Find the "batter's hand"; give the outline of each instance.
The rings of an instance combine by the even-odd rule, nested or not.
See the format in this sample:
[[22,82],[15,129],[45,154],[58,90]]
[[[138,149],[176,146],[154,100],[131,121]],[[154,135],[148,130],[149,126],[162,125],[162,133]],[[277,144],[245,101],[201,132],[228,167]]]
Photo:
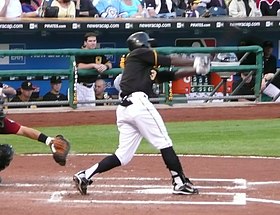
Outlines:
[[210,66],[211,62],[209,57],[207,56],[199,56],[195,57],[194,61],[193,66],[196,70],[196,73],[199,75],[205,75],[209,73],[210,71]]

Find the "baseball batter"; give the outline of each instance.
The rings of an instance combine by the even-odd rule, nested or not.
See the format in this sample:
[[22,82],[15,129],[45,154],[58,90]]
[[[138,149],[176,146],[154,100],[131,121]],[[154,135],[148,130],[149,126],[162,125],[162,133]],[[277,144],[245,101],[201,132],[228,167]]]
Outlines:
[[[136,32],[128,37],[127,42],[130,52],[130,54],[126,57],[125,66],[120,84],[121,96],[122,100],[116,111],[117,117],[117,124],[119,132],[119,145],[114,154],[106,157],[98,163],[85,170],[81,170],[72,177],[79,192],[84,196],[87,192],[87,187],[93,182],[92,179],[94,175],[104,172],[116,167],[127,164],[133,157],[143,137],[151,144],[160,151],[165,164],[171,175],[174,194],[197,194],[198,190],[185,175],[179,159],[174,150],[172,141],[169,136],[163,120],[153,104],[149,101],[149,97],[152,93],[152,84],[155,82],[164,82],[177,79],[196,74],[206,75],[210,69],[210,60],[206,57],[198,57],[193,60],[175,56],[168,56],[160,55],[154,50],[150,48],[150,42],[152,39],[144,32]],[[173,66],[188,66],[175,71],[171,71],[159,72],[155,69],[160,66],[168,67]]]

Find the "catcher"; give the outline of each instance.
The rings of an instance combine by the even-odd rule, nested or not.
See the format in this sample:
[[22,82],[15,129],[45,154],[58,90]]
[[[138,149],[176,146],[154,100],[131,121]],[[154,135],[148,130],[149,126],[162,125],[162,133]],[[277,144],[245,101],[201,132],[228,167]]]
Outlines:
[[[50,147],[50,149],[53,155],[53,159],[61,166],[65,166],[68,153],[70,149],[70,145],[69,141],[65,139],[62,135],[58,135],[55,137],[50,137],[44,134],[37,130],[20,124],[6,117],[3,111],[3,103],[4,105],[3,94],[5,93],[5,89],[0,87],[0,134],[13,134],[26,137],[43,143]],[[0,144],[0,171],[4,170],[10,163],[12,161],[14,152],[12,147],[8,144]]]

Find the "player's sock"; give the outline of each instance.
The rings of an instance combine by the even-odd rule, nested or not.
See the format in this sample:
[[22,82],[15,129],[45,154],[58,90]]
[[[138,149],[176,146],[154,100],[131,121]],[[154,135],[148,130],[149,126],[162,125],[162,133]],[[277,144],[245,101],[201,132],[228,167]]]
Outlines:
[[121,163],[115,154],[111,155],[106,157],[101,161],[85,171],[86,178],[89,179],[96,174],[104,172],[109,170],[118,166],[121,166]]
[[161,153],[164,161],[172,176],[173,182],[174,183],[181,185],[185,183],[186,181],[180,161],[173,148],[174,147],[167,147],[169,148],[161,149]]

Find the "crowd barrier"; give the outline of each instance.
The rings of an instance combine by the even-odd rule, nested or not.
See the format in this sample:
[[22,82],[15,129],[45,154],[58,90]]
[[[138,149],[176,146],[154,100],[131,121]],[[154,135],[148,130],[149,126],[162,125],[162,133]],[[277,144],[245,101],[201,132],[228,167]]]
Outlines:
[[[44,55],[61,55],[69,57],[69,67],[65,69],[52,69],[50,70],[46,69],[42,70],[38,69],[34,70],[1,70],[0,77],[11,77],[15,76],[19,77],[30,76],[50,76],[54,75],[67,76],[69,80],[69,105],[73,108],[77,108],[77,96],[76,89],[77,79],[78,75],[82,76],[97,73],[96,71],[88,70],[79,70],[76,68],[75,57],[79,55],[104,54],[124,55],[130,51],[125,48],[105,48],[103,49],[86,50],[76,49],[52,49],[30,50],[0,50],[0,56],[21,56]],[[260,88],[262,75],[263,61],[263,49],[259,46],[241,46],[239,47],[165,47],[155,48],[158,53],[167,55],[176,53],[185,54],[204,54],[227,53],[231,52],[238,53],[247,53],[252,52],[256,54],[256,64],[252,65],[226,66],[211,66],[211,71],[221,75],[230,71],[238,72],[245,71],[255,71],[256,76],[256,80],[254,88],[255,94],[248,97],[253,98],[260,102]],[[168,103],[176,101],[176,98],[172,98],[172,92],[169,84],[165,84],[165,101]],[[214,97],[210,96],[207,98],[202,98],[206,100],[239,98],[240,96],[228,95],[224,97]],[[122,72],[121,68],[114,68],[103,73],[105,74],[117,75]],[[32,102],[32,104],[36,104],[36,102]],[[195,99],[201,99],[200,97]],[[9,103],[7,103],[8,107]]]

